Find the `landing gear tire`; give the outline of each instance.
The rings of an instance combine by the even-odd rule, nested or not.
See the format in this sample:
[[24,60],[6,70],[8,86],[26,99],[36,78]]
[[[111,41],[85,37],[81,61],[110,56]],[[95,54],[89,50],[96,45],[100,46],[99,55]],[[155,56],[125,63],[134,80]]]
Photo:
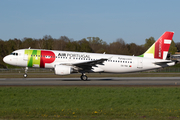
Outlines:
[[25,74],[23,75],[25,79],[28,75],[26,74]]
[[28,67],[25,67],[25,74],[23,75],[25,79],[28,75],[27,76]]
[[88,80],[88,77],[85,75],[81,75],[81,80],[86,81]]

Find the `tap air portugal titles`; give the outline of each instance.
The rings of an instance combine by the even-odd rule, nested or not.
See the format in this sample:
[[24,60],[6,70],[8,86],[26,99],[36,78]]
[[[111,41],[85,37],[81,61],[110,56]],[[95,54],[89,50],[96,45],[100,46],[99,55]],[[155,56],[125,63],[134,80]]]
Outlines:
[[163,67],[171,66],[175,64],[175,62],[170,60],[166,60],[166,59],[168,52],[174,33],[175,32],[165,32],[145,53],[139,56],[129,56],[123,55],[105,54],[91,53],[81,52],[60,51],[52,50],[30,49],[22,49],[14,51],[9,55],[5,56],[3,59],[4,62],[8,64],[17,66],[26,67],[24,77],[27,77],[27,71],[28,67],[43,68],[49,68],[54,69],[56,75],[68,75],[74,73],[82,73],[81,78],[81,80],[87,80],[87,75],[86,77],[85,73],[94,72],[118,73],[125,73],[142,71],[160,68]]

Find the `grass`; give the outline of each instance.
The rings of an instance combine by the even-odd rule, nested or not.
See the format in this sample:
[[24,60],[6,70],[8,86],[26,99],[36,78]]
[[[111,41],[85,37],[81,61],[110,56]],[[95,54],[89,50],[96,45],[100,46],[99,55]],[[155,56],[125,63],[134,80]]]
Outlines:
[[0,119],[76,119],[103,119],[132,119],[134,120],[145,119],[149,120],[154,119],[180,119],[180,88],[178,87],[0,87]]

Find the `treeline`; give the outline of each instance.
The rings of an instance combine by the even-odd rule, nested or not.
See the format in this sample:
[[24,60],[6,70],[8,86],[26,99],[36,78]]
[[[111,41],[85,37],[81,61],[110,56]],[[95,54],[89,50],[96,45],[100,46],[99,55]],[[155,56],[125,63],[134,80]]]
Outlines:
[[[149,37],[151,38],[145,40],[145,44],[143,45],[138,45],[134,43],[127,44],[123,39],[118,39],[114,42],[108,44],[104,41],[98,37],[89,37],[81,39],[82,40],[75,41],[65,36],[61,36],[59,39],[55,39],[50,36],[51,35],[47,35],[42,38],[43,39],[24,38],[23,40],[17,39],[10,39],[7,41],[1,40],[0,38],[0,68],[6,68],[6,64],[2,61],[3,57],[9,54],[13,51],[19,49],[29,48],[30,47],[36,49],[43,49],[56,50],[71,51],[84,52],[101,53],[112,54],[131,55],[135,55],[135,56],[143,54],[155,41],[156,40],[152,37]],[[169,53],[173,54],[178,50],[180,50],[180,43],[176,43],[172,42]]]

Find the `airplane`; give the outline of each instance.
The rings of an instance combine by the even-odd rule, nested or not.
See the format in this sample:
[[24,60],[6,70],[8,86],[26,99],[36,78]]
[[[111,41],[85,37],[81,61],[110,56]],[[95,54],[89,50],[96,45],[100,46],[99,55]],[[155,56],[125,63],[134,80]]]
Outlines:
[[30,49],[21,49],[13,51],[11,54],[4,57],[3,60],[5,63],[16,66],[25,67],[25,72],[23,76],[26,78],[27,76],[27,71],[29,67],[40,68],[49,68],[54,69],[55,74],[58,75],[68,75],[74,73],[81,73],[82,75],[80,76],[81,80],[85,80],[84,81],[88,80],[88,78],[85,73],[97,73],[95,72],[102,73],[129,73],[134,72],[145,71],[164,67],[171,66],[175,65],[175,61],[167,60],[166,59],[171,43],[174,33],[175,32],[172,32],[166,31],[145,53],[139,56],[131,56],[123,55],[107,54],[103,53],[103,54],[96,53],[76,52],[66,51],[50,50],[34,49],[28,48]]

